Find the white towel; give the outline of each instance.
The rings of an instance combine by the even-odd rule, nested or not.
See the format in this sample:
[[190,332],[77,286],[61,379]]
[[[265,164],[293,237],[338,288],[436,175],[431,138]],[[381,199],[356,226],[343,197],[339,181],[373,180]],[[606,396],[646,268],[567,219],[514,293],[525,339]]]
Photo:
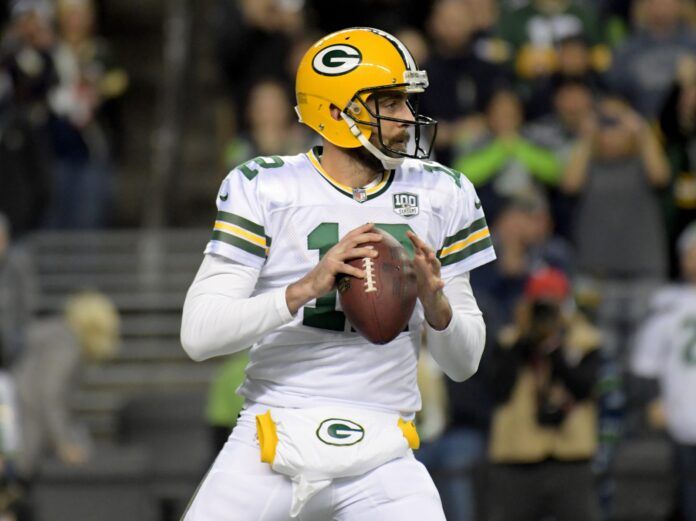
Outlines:
[[273,470],[291,477],[293,484],[293,496],[290,515],[296,517],[310,498],[324,488],[330,485],[333,479],[361,475],[389,461],[407,455],[410,449],[409,443],[399,425],[400,415],[343,407],[326,406],[306,409],[269,409],[278,440],[272,465]]

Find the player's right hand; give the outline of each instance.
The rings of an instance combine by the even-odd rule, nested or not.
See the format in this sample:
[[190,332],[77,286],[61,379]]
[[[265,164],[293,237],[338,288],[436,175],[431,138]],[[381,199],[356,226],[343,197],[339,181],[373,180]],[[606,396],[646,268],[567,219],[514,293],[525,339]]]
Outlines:
[[369,257],[373,258],[377,256],[377,252],[370,246],[359,246],[368,243],[382,241],[382,235],[372,232],[374,228],[374,223],[368,223],[354,229],[347,234],[325,254],[318,264],[303,278],[288,286],[286,293],[286,299],[290,313],[295,314],[300,307],[312,300],[328,293],[334,289],[336,282],[336,275],[345,274],[361,278],[365,276],[364,271],[348,264],[350,260],[358,258]]

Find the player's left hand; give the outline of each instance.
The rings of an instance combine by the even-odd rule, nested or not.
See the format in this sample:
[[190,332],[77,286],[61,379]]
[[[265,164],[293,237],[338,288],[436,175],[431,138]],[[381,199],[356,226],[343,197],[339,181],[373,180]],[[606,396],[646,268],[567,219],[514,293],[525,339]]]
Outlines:
[[441,265],[434,252],[428,245],[413,232],[408,230],[407,234],[414,247],[414,267],[416,272],[418,288],[418,297],[423,306],[426,319],[433,329],[441,330],[446,328],[452,318],[452,309],[443,291],[445,284],[440,275]]

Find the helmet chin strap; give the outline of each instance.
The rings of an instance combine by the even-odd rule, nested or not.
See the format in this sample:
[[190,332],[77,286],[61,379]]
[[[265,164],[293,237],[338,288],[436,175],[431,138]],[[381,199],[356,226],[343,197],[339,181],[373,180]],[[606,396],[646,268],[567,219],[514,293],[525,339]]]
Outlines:
[[403,157],[395,158],[387,155],[372,144],[360,130],[354,120],[342,111],[340,114],[349,127],[351,132],[366,149],[378,159],[379,159],[386,170],[390,170],[395,169],[403,163],[404,159]]

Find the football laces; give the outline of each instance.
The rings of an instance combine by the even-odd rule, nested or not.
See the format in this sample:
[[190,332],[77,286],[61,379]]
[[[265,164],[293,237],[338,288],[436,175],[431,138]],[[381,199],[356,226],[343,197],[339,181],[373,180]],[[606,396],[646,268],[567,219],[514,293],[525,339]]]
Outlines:
[[377,291],[375,280],[374,267],[374,261],[370,258],[366,257],[362,259],[363,263],[363,267],[366,275],[364,281],[365,291],[366,293],[373,292]]

